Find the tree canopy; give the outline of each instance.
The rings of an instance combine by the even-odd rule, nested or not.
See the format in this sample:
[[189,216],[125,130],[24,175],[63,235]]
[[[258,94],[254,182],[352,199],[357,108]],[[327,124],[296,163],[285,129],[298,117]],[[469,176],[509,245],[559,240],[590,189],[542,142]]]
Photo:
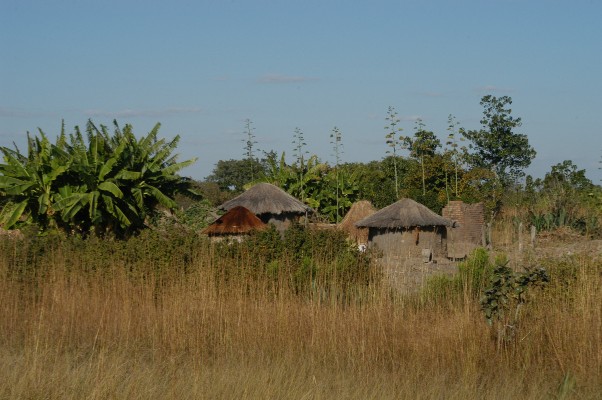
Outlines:
[[484,107],[481,130],[461,130],[462,135],[471,142],[469,147],[474,151],[469,155],[469,160],[473,166],[490,169],[494,171],[503,186],[507,186],[516,178],[524,175],[523,170],[529,166],[537,153],[530,145],[526,135],[514,132],[522,125],[521,118],[516,118],[511,115],[511,108],[512,100],[509,96],[496,97],[488,94],[481,99],[480,104]]

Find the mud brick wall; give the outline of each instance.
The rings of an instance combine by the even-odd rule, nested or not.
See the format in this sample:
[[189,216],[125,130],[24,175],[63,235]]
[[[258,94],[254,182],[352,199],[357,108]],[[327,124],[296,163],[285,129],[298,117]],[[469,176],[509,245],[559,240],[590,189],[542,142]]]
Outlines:
[[453,241],[460,242],[471,243],[477,245],[481,245],[484,226],[484,207],[482,203],[470,204],[466,204],[461,201],[450,201],[448,205],[442,209],[442,216],[457,222],[460,227],[452,228],[448,228],[448,238],[451,237]]

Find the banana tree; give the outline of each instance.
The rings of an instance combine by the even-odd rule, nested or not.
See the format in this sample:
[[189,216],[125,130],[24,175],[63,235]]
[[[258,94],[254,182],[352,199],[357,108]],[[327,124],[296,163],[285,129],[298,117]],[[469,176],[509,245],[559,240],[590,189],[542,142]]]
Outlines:
[[29,222],[34,222],[45,228],[53,223],[55,210],[53,206],[55,182],[69,169],[71,162],[71,157],[58,146],[51,144],[44,133],[40,129],[40,137],[32,138],[28,133],[28,152],[27,156],[21,154],[18,148],[12,149],[4,147],[0,147],[4,162],[0,164],[0,191],[6,202],[0,213],[0,223],[7,230]]
[[51,145],[41,131],[41,138],[29,139],[28,156],[21,155],[18,150],[0,148],[4,156],[5,163],[0,165],[0,190],[7,201],[0,215],[1,220],[6,228],[14,227],[18,222],[36,222],[46,229],[51,221],[64,230],[86,233],[93,230],[100,234],[112,232],[120,236],[128,236],[143,228],[147,217],[154,212],[159,204],[169,209],[175,208],[173,197],[178,192],[194,196],[191,180],[178,176],[177,172],[193,163],[196,159],[180,162],[173,153],[180,138],[176,136],[173,140],[156,139],[160,124],[156,125],[147,135],[137,140],[130,125],[126,125],[123,130],[116,124],[112,135],[104,125],[97,128],[90,120],[86,126],[86,136],[76,127],[74,133],[68,136],[62,130],[55,146]]

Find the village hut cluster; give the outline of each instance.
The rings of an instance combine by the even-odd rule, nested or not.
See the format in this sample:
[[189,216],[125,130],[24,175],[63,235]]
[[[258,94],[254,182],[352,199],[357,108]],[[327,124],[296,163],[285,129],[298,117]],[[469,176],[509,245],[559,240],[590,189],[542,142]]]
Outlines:
[[[420,257],[425,261],[431,261],[435,258],[463,258],[468,250],[480,244],[482,235],[483,217],[483,205],[467,205],[461,202],[453,202],[443,211],[448,218],[439,215],[413,200],[405,198],[378,211],[367,201],[361,201],[354,204],[337,228],[342,230],[362,249],[376,247],[388,260]],[[314,210],[276,186],[266,183],[260,183],[252,187],[240,195],[220,206],[226,212],[202,232],[216,239],[227,237],[239,240],[253,231],[265,229],[272,223],[281,234],[295,221],[306,220]],[[459,243],[452,243],[456,237]]]
[[238,196],[222,204],[219,208],[227,212],[219,218],[202,232],[216,238],[222,238],[227,237],[239,239],[255,230],[267,228],[268,224],[273,224],[279,232],[283,233],[292,223],[308,216],[313,210],[308,206],[274,185],[260,182]]

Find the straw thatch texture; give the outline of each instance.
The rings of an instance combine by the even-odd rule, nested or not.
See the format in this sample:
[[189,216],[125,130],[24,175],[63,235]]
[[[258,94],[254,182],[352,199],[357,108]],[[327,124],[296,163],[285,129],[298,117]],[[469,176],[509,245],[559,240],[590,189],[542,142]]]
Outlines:
[[260,183],[255,185],[240,195],[222,204],[219,208],[229,210],[237,206],[242,206],[246,208],[256,215],[267,214],[279,215],[284,213],[289,214],[304,214],[312,209],[276,186],[266,183]]
[[362,200],[353,204],[339,225],[338,228],[346,232],[350,238],[359,244],[366,244],[368,241],[368,229],[356,227],[355,223],[369,216],[373,215],[377,211],[371,203],[366,200]]
[[247,209],[241,206],[238,206],[231,209],[202,231],[200,232],[211,236],[218,235],[237,235],[249,233],[253,230],[259,230],[266,229],[267,225],[262,222],[257,216]]
[[438,215],[423,205],[411,199],[405,198],[355,223],[355,227],[361,227],[392,229],[427,226],[452,226],[453,222]]

